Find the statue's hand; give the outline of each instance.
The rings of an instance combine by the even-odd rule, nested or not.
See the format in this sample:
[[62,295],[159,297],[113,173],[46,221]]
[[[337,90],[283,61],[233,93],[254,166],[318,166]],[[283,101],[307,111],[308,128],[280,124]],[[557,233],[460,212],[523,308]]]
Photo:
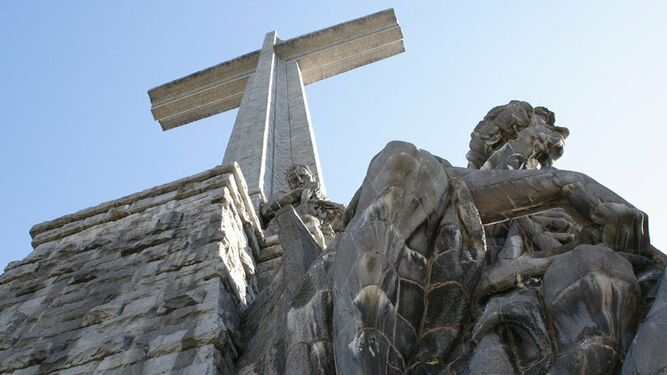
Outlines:
[[572,183],[563,188],[564,195],[575,209],[597,226],[600,240],[614,250],[642,254],[648,249],[650,243],[648,231],[648,218],[646,214],[639,210],[624,203],[603,201],[591,186],[583,183]]
[[574,240],[580,229],[572,217],[565,212],[562,208],[555,208],[535,214],[529,216],[542,227],[544,235],[545,234],[562,244],[570,242]]
[[592,221],[600,226],[602,241],[613,249],[635,253],[642,253],[648,248],[649,242],[648,227],[647,223],[648,219],[646,214],[639,210],[621,203],[599,203],[592,213]]

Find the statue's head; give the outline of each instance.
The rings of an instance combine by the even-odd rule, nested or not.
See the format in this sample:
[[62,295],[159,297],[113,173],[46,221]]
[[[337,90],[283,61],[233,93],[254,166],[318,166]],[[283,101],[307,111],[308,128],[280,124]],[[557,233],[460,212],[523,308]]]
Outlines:
[[294,190],[300,188],[308,188],[319,191],[319,182],[317,178],[311,171],[308,166],[302,165],[294,165],[287,174],[286,179],[287,184],[290,190]]
[[553,162],[562,156],[565,138],[570,134],[567,128],[555,126],[555,114],[544,107],[533,107],[526,102],[518,101],[512,101],[507,104],[493,108],[475,128],[471,136],[470,149],[466,157],[469,162],[468,167],[477,169],[520,168],[531,169],[551,166]]

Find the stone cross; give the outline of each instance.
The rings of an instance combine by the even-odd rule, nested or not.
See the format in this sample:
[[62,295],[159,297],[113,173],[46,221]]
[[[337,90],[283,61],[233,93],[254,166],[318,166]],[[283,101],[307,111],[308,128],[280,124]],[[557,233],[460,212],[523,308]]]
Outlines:
[[148,92],[152,106],[151,112],[164,131],[238,107],[239,111],[223,160],[224,164],[236,161],[240,166],[248,185],[249,192],[256,207],[261,203],[287,192],[285,177],[293,165],[307,165],[317,177],[324,191],[321,169],[304,89],[306,85],[394,55],[404,51],[402,32],[392,9],[386,10],[285,41],[278,39],[275,31],[267,33],[261,49],[211,67],[152,89]]

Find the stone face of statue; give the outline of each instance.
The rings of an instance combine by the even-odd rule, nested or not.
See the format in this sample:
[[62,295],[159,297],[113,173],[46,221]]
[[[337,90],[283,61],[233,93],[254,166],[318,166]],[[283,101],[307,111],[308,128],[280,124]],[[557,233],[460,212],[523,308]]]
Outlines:
[[317,187],[317,191],[319,191],[319,182],[309,168],[309,167],[302,165],[295,165],[288,173],[286,177],[286,181],[290,190],[293,190],[301,188],[310,188]]
[[563,153],[564,141],[569,135],[569,130],[563,127],[555,126],[555,114],[544,107],[534,108],[525,102],[513,101],[508,104],[493,108],[475,128],[471,135],[470,149],[466,157],[469,162],[468,168],[481,169],[537,169],[551,166]]

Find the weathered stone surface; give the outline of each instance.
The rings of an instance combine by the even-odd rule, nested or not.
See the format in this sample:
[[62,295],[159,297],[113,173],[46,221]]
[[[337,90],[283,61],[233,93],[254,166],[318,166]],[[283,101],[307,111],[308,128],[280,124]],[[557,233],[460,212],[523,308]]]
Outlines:
[[[334,342],[337,370],[341,373],[387,373],[402,372],[406,369],[418,372],[438,365],[438,358],[446,352],[460,329],[469,305],[471,288],[476,284],[484,249],[481,223],[465,187],[446,164],[426,152],[406,143],[392,142],[373,159],[354,207],[355,213],[338,241],[334,279]],[[466,198],[470,204],[456,204]]]
[[553,262],[544,275],[544,298],[546,307],[555,329],[555,340],[560,352],[554,367],[561,373],[596,374],[607,374],[615,371],[635,332],[640,295],[638,284],[629,262],[609,248],[602,246],[580,245]]
[[471,375],[478,374],[498,374],[509,375],[518,374],[517,370],[512,365],[510,357],[510,349],[503,342],[497,334],[492,334],[484,336],[475,349],[468,367],[463,373]]
[[[502,295],[494,296],[487,302],[483,312],[479,317],[473,330],[472,338],[477,344],[473,355],[470,361],[472,368],[478,366],[477,361],[493,363],[493,355],[489,358],[484,358],[484,352],[489,349],[489,340],[494,343],[501,340],[499,347],[492,350],[502,350],[498,355],[504,354],[506,350],[518,359],[516,366],[523,373],[527,372],[536,373],[544,372],[552,362],[554,350],[541,306],[539,290],[535,288],[524,288]],[[506,336],[517,338],[512,343],[504,344],[496,332],[501,332]],[[506,366],[500,360],[499,365]],[[470,371],[474,373],[480,372]]]
[[232,371],[240,346],[239,322],[243,312],[256,298],[253,251],[243,224],[258,225],[238,167],[216,167],[207,172],[36,226],[32,232],[36,246],[34,252],[21,262],[12,264],[0,279],[3,298],[0,304],[0,373],[67,374],[110,373],[215,373]]
[[279,231],[279,237],[286,253],[283,259],[282,266],[287,288],[290,294],[294,294],[298,286],[300,280],[306,273],[312,264],[321,254],[322,250],[301,220],[292,206],[288,206],[277,213],[276,219],[278,223]]
[[[330,312],[331,300],[329,288],[331,257],[324,257],[321,249],[291,205],[281,209],[276,215],[277,224],[280,230],[279,235],[285,254],[280,261],[276,275],[264,289],[245,316],[243,341],[245,352],[237,364],[240,374],[277,374],[290,373],[297,368],[306,369],[328,369],[332,355],[326,355],[332,346],[312,337],[325,332],[328,336],[330,331]],[[315,292],[319,292],[316,298],[306,307]],[[299,320],[294,317],[300,315],[311,320]],[[287,362],[288,355],[297,356]]]
[[652,375],[667,374],[667,340],[665,336],[667,328],[667,280],[663,275],[662,280],[653,305],[634,338],[624,362],[622,370],[622,375]]
[[333,343],[333,304],[332,273],[334,254],[330,252],[322,255],[310,268],[307,274],[303,277],[296,293],[292,298],[287,316],[287,326],[288,330],[286,348],[286,374],[308,373],[315,374],[335,374]]

